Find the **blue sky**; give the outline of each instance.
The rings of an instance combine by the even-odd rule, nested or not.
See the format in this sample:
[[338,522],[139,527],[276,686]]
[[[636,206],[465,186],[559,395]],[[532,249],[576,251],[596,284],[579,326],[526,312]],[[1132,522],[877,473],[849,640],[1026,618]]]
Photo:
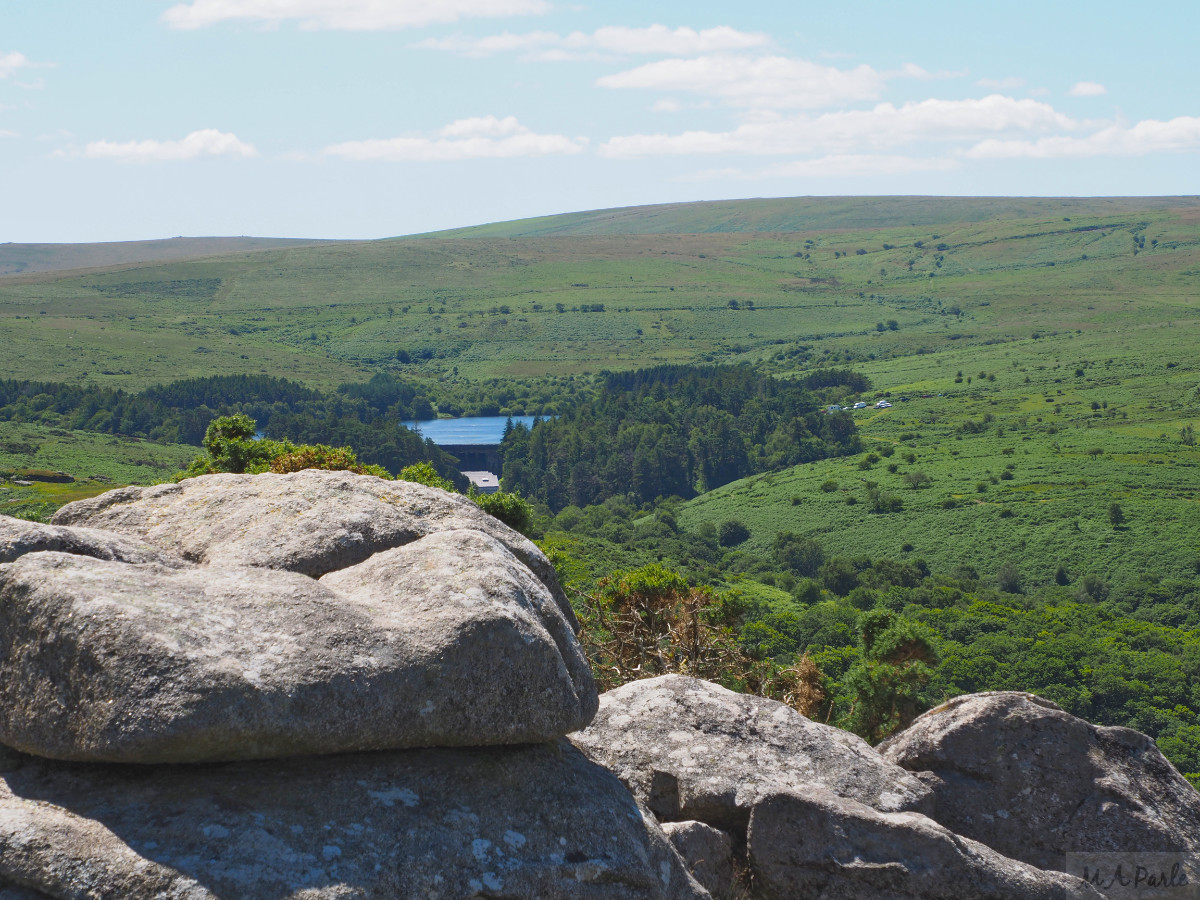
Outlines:
[[854,194],[1047,195],[1200,194],[1200,5],[1193,0],[1140,5],[1125,2],[885,3],[831,4],[794,0],[751,3],[513,0],[48,0],[0,6],[0,241],[96,241],[213,234],[370,238],[582,209],[733,197]]

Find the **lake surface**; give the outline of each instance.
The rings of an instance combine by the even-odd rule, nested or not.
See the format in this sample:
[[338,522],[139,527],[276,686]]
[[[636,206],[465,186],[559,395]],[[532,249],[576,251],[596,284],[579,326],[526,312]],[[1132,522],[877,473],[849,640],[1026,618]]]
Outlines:
[[[424,437],[440,445],[492,445],[501,443],[506,423],[510,417],[504,416],[492,416],[488,417],[464,417],[453,419],[442,419],[402,422],[404,426],[419,432]],[[513,423],[531,427],[535,416],[511,416]]]

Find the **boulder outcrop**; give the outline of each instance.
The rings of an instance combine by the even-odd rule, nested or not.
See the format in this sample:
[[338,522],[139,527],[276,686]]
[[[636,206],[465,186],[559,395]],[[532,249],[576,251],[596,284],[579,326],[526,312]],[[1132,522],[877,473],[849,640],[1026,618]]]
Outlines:
[[702,887],[710,893],[715,900],[728,900],[733,896],[735,888],[735,878],[732,840],[729,834],[698,821],[663,822],[662,829],[685,863],[688,870]]
[[1025,900],[1098,900],[1103,895],[1081,880],[1059,872],[1047,872],[1005,856],[979,842],[963,838],[925,816],[914,812],[883,812],[815,786],[802,793],[782,792],[760,799],[752,811],[748,835],[748,853],[758,890],[773,900]]
[[49,900],[46,895],[25,887],[13,884],[7,884],[0,878],[0,900]]
[[591,725],[571,738],[594,760],[613,770],[640,800],[663,821],[697,820],[733,833],[736,839],[744,836],[751,811],[760,798],[786,789],[805,791],[817,785],[885,812],[925,808],[931,792],[911,774],[881,758],[866,742],[848,732],[813,722],[784,704],[754,696],[735,693],[707,681],[672,675],[632,682],[602,695],[599,710]]
[[550,563],[530,540],[487,514],[466,497],[411,482],[386,480],[347,472],[309,469],[289,474],[216,474],[187,479],[177,484],[122,488],[63,506],[51,520],[56,525],[92,527],[136,537],[153,546],[196,563],[226,567],[260,567],[286,570],[317,577],[363,562],[376,553],[400,546],[441,530],[474,529],[498,539],[546,585],[574,629],[578,625]]
[[1077,872],[1120,854],[1190,854],[1194,875],[1200,851],[1200,794],[1167,762],[1150,737],[1125,728],[1095,726],[1030,693],[988,692],[956,698],[920,716],[911,726],[879,747],[884,758],[922,776],[935,793],[934,818],[952,831],[986,844],[1004,854],[1042,868]]
[[589,722],[598,701],[585,654],[546,586],[490,534],[473,530],[441,531],[317,580],[292,572],[207,565],[181,568],[113,562],[63,553],[37,551],[0,568],[0,741],[22,751],[56,759],[145,763],[214,761],[426,746],[472,746],[543,741],[579,728]]
[[[1112,869],[1180,857],[1184,876],[1200,884],[1200,797],[1144,736],[1125,729],[1095,727],[1032,695],[1003,693],[961,697],[928,713],[879,749],[778,703],[679,675],[633,682],[598,698],[573,615],[548,561],[533,544],[462,498],[435,489],[345,473],[312,470],[289,475],[205,476],[174,485],[124,489],[63,508],[50,526],[0,518],[0,900],[325,900],[505,898],[696,900],[711,896],[829,900],[1089,900]],[[734,871],[752,873],[753,886],[735,884]]]
[[365,900],[369,898],[520,898],[698,900],[708,895],[690,878],[664,834],[611,773],[590,762],[566,741],[523,747],[395,751],[205,766],[115,766],[67,764],[24,757],[0,765],[0,883],[21,884],[58,900],[81,898],[211,900]]
[[11,562],[28,553],[43,551],[58,551],[105,560],[133,563],[155,563],[172,566],[184,565],[182,559],[163,552],[138,539],[99,529],[48,525],[0,515],[0,563]]

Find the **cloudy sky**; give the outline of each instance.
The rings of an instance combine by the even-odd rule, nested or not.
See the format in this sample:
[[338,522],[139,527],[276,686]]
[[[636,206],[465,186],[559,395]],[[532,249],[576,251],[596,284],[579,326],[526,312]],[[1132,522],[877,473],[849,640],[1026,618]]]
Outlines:
[[0,5],[0,241],[96,241],[221,234],[314,237],[378,237],[574,210],[685,200],[829,194],[1111,195],[1200,194],[1200,5],[1195,0],[1007,2],[839,3],[781,0],[746,3],[529,0],[14,0]]

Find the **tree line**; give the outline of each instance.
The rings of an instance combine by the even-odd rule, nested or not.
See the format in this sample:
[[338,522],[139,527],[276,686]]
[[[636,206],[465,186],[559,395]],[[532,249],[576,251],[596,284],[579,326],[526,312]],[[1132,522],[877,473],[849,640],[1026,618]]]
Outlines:
[[252,418],[267,437],[304,443],[354,447],[364,463],[395,471],[426,460],[444,475],[461,482],[454,458],[399,423],[419,411],[432,414],[431,402],[420,389],[388,376],[360,385],[347,385],[327,394],[285,379],[266,375],[228,375],[181,380],[135,393],[100,386],[13,380],[0,381],[0,421],[35,422],[71,429],[139,437],[166,443],[202,444],[210,424],[217,418],[242,413]]
[[594,397],[586,397],[554,419],[536,420],[531,429],[519,424],[508,430],[501,445],[502,477],[507,490],[517,490],[557,511],[569,506],[585,507],[614,496],[627,494],[641,504],[667,495],[688,498],[752,474],[857,451],[861,443],[850,415],[823,413],[816,395],[804,384],[766,377],[747,367],[666,366],[604,375]]

